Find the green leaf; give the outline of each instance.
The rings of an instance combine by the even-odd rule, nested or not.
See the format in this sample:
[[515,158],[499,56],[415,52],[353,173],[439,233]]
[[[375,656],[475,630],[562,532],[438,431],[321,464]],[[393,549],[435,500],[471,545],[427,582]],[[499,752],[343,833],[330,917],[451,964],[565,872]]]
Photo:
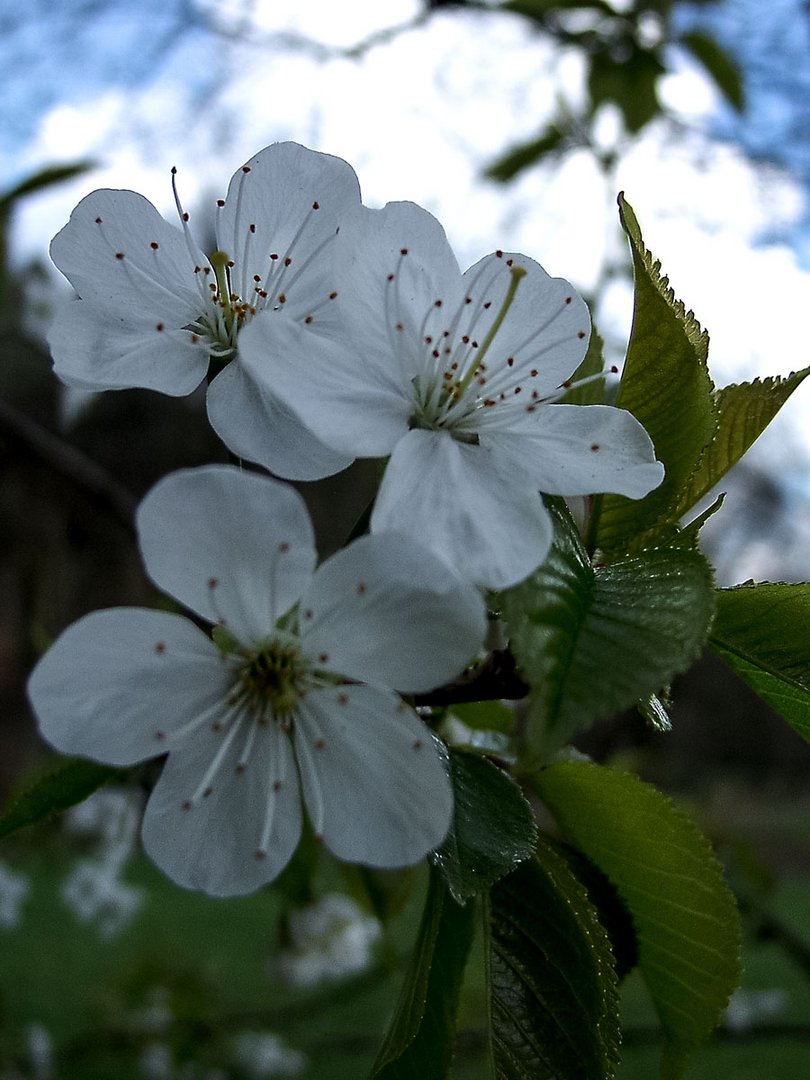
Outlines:
[[700,531],[707,520],[720,510],[725,500],[725,493],[721,493],[708,507],[683,526],[673,526],[672,535],[666,537],[667,546],[698,549]]
[[0,199],[0,213],[6,213],[12,205],[20,199],[49,187],[62,183],[95,167],[95,162],[87,160],[69,164],[46,167],[28,176],[2,195]]
[[810,743],[810,583],[792,584],[757,584],[750,582],[730,589],[722,589],[717,591],[717,614],[710,638],[712,649],[806,740]]
[[715,397],[718,419],[717,432],[681,495],[677,513],[684,514],[715,486],[757,439],[794,391],[810,373],[809,366],[784,378],[772,377],[745,383],[729,385],[717,391]]
[[592,566],[568,514],[558,501],[547,501],[555,523],[555,541],[545,562],[524,582],[503,594],[502,603],[520,676],[530,685],[529,749],[540,760],[593,721],[611,716],[658,691],[695,660],[707,637],[715,605],[711,569],[701,553],[687,549],[650,549],[603,566]]
[[464,724],[471,729],[479,731],[495,731],[505,733],[511,732],[514,726],[515,720],[515,712],[500,700],[495,699],[474,702],[454,703],[451,708],[451,712]]
[[680,44],[688,50],[703,67],[720,91],[736,111],[741,112],[745,109],[745,93],[740,69],[731,56],[714,38],[700,31],[695,30],[685,33],[680,39]]
[[519,173],[549,155],[557,152],[567,134],[556,123],[548,124],[537,138],[514,146],[489,165],[485,171],[485,177],[503,183],[510,181]]
[[536,777],[537,791],[563,830],[564,836],[605,873],[633,918],[638,946],[638,962],[667,1037],[660,1074],[669,1080],[682,1076],[690,1052],[711,1034],[740,979],[740,924],[735,902],[707,840],[680,808],[653,787],[628,774],[590,763],[565,761],[542,770]]
[[591,56],[588,83],[593,112],[606,101],[614,102],[622,112],[625,125],[629,132],[635,133],[661,112],[656,90],[657,79],[666,71],[654,51],[628,44],[629,55],[619,62],[612,56],[612,43],[606,43],[606,51],[598,52]]
[[124,775],[121,769],[82,759],[63,759],[13,797],[0,814],[0,837],[59,813],[84,800],[96,790],[112,779]]
[[[574,384],[560,400],[567,404],[577,404],[584,405],[605,403],[604,354],[603,356],[604,342],[594,325],[592,329],[587,352],[582,362],[569,381]],[[588,380],[577,386],[582,380]]]
[[630,411],[644,425],[667,472],[661,485],[640,501],[617,495],[604,495],[597,501],[598,513],[597,545],[612,553],[651,545],[666,526],[677,522],[682,493],[716,431],[713,385],[707,369],[708,338],[695,319],[674,296],[666,277],[661,276],[660,265],[646,249],[633,210],[620,194],[620,218],[631,245],[635,283],[634,315],[627,357],[615,405]]
[[536,859],[524,864],[493,887],[489,914],[488,979],[491,1025],[490,1034],[496,1080],[608,1080],[615,1075],[619,1042],[618,998],[611,946],[586,890],[563,859],[545,840],[539,845]]
[[439,872],[432,868],[424,913],[413,955],[392,1023],[371,1072],[371,1080],[442,1080],[447,1074],[451,1063],[457,1006],[464,968],[473,937],[476,908],[475,904],[459,905],[453,900]]
[[455,804],[453,822],[446,840],[434,854],[432,860],[442,873],[454,899],[461,904],[484,890],[533,854],[537,837],[537,831],[532,810],[517,784],[503,771],[480,754],[466,750],[452,749],[449,754]]

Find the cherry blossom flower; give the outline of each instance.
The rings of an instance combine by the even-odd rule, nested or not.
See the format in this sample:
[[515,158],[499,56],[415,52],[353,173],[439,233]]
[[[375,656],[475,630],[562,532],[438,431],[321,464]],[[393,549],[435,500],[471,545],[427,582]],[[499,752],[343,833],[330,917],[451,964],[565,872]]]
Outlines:
[[422,693],[454,677],[482,647],[486,621],[479,593],[428,551],[396,533],[361,537],[317,568],[312,528],[301,496],[280,482],[228,466],[209,466],[171,474],[149,492],[138,512],[139,540],[146,568],[156,584],[213,627],[211,637],[183,615],[124,607],[89,614],[66,630],[34,668],[28,691],[43,734],[58,750],[124,766],[169,753],[147,807],[141,834],[148,854],[175,882],[216,895],[243,894],[274,878],[289,861],[301,834],[303,801],[315,832],[340,859],[384,868],[412,864],[442,842],[450,822],[453,797],[438,743],[416,714],[394,691]]
[[318,327],[328,323],[332,296],[328,254],[343,215],[361,201],[356,175],[346,161],[289,142],[264,148],[233,175],[226,198],[216,203],[216,250],[208,256],[196,245],[173,183],[181,230],[168,223],[145,197],[128,190],[96,190],[81,201],[51,244],[51,257],[80,297],[59,310],[48,336],[57,375],[69,386],[92,390],[145,387],[176,396],[189,394],[203,381],[211,366],[222,369],[208,389],[208,413],[214,427],[233,452],[296,479],[315,479],[344,467],[349,460],[325,447],[279,404],[265,384],[256,385],[238,362],[238,337],[243,327],[260,311],[274,311]]
[[344,221],[334,247],[336,307],[341,317],[341,334],[317,335],[305,323],[261,318],[248,327],[240,346],[243,363],[259,382],[265,381],[327,445],[348,456],[390,457],[371,517],[372,533],[393,528],[421,540],[482,586],[500,588],[519,582],[545,558],[552,540],[551,520],[537,492],[569,496],[611,491],[639,499],[660,483],[664,473],[645,431],[630,413],[605,405],[580,406],[559,403],[586,352],[591,325],[586,306],[567,281],[552,278],[531,258],[499,251],[484,258],[462,275],[440,224],[414,203],[393,203],[378,211],[360,207]]

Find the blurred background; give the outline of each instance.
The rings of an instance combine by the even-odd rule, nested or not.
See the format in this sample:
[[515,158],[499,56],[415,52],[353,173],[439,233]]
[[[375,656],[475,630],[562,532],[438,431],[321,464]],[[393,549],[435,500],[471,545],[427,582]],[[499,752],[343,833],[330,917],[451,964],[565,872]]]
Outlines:
[[[786,373],[810,363],[805,326],[810,296],[810,5],[804,0],[485,2],[457,0],[227,0],[31,0],[0,4],[3,110],[0,137],[0,795],[4,800],[48,762],[25,703],[24,680],[37,656],[70,621],[99,606],[154,603],[132,539],[132,507],[161,474],[185,465],[227,458],[208,428],[199,394],[180,401],[137,390],[88,397],[64,392],[51,373],[44,336],[52,312],[71,292],[47,260],[48,244],[82,196],[98,186],[137,189],[174,221],[169,170],[176,165],[182,199],[203,234],[238,164],[272,141],[291,139],[347,159],[357,170],[367,205],[412,199],[439,216],[464,268],[495,248],[523,251],[575,285],[589,301],[612,363],[623,357],[632,314],[631,264],[617,223],[616,194],[623,189],[677,294],[711,333],[710,366],[717,384]],[[304,887],[294,875],[279,888],[243,901],[215,902],[174,889],[137,852],[138,789],[110,788],[59,821],[29,829],[0,842],[0,1080],[22,1077],[360,1077],[369,1070],[418,918],[419,874],[411,897],[400,877],[374,881],[321,864]],[[688,802],[723,854],[748,916],[746,980],[715,1043],[697,1060],[690,1077],[810,1076],[808,920],[810,916],[810,755],[804,742],[709,655],[673,687],[673,733],[660,736],[629,715],[592,731],[584,747],[600,759],[622,762]],[[810,391],[803,386],[725,484],[726,503],[703,532],[720,581],[810,579]],[[625,996],[628,1030],[624,1078],[654,1076],[656,1031],[648,1004],[631,978]],[[480,981],[471,973],[458,1051],[457,1076],[485,1076]],[[358,479],[352,475],[307,490],[325,550],[348,524],[334,515]]]

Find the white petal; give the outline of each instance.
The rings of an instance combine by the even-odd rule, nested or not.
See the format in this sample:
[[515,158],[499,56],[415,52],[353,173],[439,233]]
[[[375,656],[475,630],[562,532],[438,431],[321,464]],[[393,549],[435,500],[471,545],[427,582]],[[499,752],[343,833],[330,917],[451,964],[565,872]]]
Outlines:
[[339,275],[337,304],[350,331],[350,339],[358,355],[366,351],[393,354],[410,379],[415,373],[416,346],[421,346],[422,334],[431,332],[434,320],[442,321],[464,299],[460,269],[442,227],[432,215],[414,203],[397,201],[375,211],[362,206],[344,220],[335,247],[335,258]]
[[[273,391],[273,384],[254,379],[243,364],[243,343],[249,340],[253,332],[252,325],[240,334],[240,357],[219,373],[209,386],[207,397],[208,416],[212,426],[233,453],[243,459],[261,464],[276,475],[287,479],[309,481],[332,475],[350,465],[354,457],[329,448],[284,405]],[[275,318],[271,312],[254,322],[286,322],[286,318]]]
[[233,466],[215,465],[175,472],[162,480],[145,496],[137,515],[140,547],[148,573],[158,586],[209,621],[226,625],[237,638],[245,643],[266,638],[278,618],[296,602],[309,581],[316,559],[312,526],[302,498],[291,487],[261,475],[243,472]]
[[551,521],[535,489],[522,472],[515,473],[485,447],[459,443],[443,432],[413,430],[398,444],[389,462],[371,519],[372,532],[391,530],[407,533],[443,557],[463,576],[483,587],[504,588],[525,578],[547,555],[552,539]]
[[50,253],[53,261],[85,301],[101,308],[114,317],[145,313],[153,322],[164,321],[175,328],[194,320],[200,313],[201,294],[194,268],[197,261],[202,265],[206,258],[197,251],[193,257],[180,230],[167,223],[147,199],[133,191],[101,189],[85,197],[74,210],[68,223],[51,242]]
[[130,314],[126,317],[116,317],[84,300],[74,300],[62,306],[57,312],[49,331],[48,340],[54,361],[54,370],[61,380],[70,386],[91,390],[118,389],[141,387],[176,396],[188,395],[201,383],[208,366],[208,350],[204,343],[185,330],[171,327],[155,318]]
[[230,671],[222,664],[217,648],[198,628],[182,617],[164,612],[122,608],[91,613],[68,628],[35,666],[27,689],[43,735],[58,750],[115,765],[129,765],[164,753],[178,730],[225,700],[231,681]]
[[486,256],[464,274],[464,284],[471,301],[466,310],[467,318],[476,320],[468,334],[483,343],[502,307],[512,280],[511,266],[521,267],[526,273],[519,281],[514,297],[486,354],[487,376],[491,385],[500,375],[512,386],[520,384],[526,397],[535,389],[542,396],[550,394],[575,371],[585,356],[590,332],[590,319],[587,306],[569,283],[563,279],[550,277],[540,265],[524,255],[503,252]]
[[327,560],[318,570],[302,602],[302,646],[308,657],[327,656],[321,665],[346,677],[410,692],[424,692],[456,676],[483,646],[486,624],[484,602],[474,587],[465,583],[441,560],[412,538],[392,532],[362,537]]
[[653,445],[643,426],[627,411],[605,405],[540,405],[533,413],[517,412],[509,430],[481,433],[481,444],[492,448],[505,468],[532,481],[539,490],[549,494],[578,495],[608,492],[640,498],[659,485],[665,473],[662,464],[656,461]]
[[148,803],[143,824],[143,843],[148,854],[165,873],[182,886],[220,896],[247,894],[276,877],[291,858],[300,837],[302,815],[299,787],[289,738],[273,723],[256,731],[246,756],[247,722],[229,738],[229,731],[200,730],[170,754]]
[[359,350],[351,337],[344,342],[329,340],[299,323],[271,312],[255,319],[240,335],[240,359],[257,385],[266,387],[298,415],[324,442],[351,457],[375,457],[388,455],[397,439],[407,431],[413,403],[413,391],[405,371],[394,362],[390,351]]
[[287,307],[295,314],[305,315],[310,304],[325,301],[336,286],[328,251],[347,212],[360,204],[359,184],[352,168],[342,159],[310,150],[295,143],[279,143],[266,148],[247,162],[232,178],[224,206],[218,211],[217,230],[218,245],[235,261],[232,284],[238,293],[248,299],[257,276],[273,297],[283,292]]
[[441,843],[449,828],[452,811],[452,790],[434,738],[413,711],[394,695],[368,686],[348,685],[308,694],[295,718],[295,749],[306,806],[315,831],[338,858],[378,867],[395,867],[413,864]]

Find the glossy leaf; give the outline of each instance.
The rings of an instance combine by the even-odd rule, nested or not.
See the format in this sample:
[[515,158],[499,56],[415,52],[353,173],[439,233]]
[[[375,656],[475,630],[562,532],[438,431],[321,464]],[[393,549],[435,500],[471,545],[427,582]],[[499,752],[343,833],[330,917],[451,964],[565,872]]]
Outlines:
[[651,549],[601,567],[593,567],[569,518],[558,502],[549,503],[555,522],[555,542],[548,558],[525,582],[501,596],[520,676],[530,685],[530,749],[538,760],[590,723],[632,706],[668,685],[675,674],[692,664],[706,640],[715,603],[711,571],[701,553],[687,549]]
[[501,769],[480,754],[455,748],[449,754],[454,796],[454,817],[448,837],[431,858],[440,870],[454,899],[462,904],[487,888],[533,854],[537,837],[537,831],[532,810],[517,784]]
[[475,904],[459,905],[453,900],[438,870],[432,869],[424,912],[415,948],[392,1023],[371,1072],[371,1080],[424,1080],[428,1077],[440,1080],[446,1076],[451,1065],[456,1013],[463,972],[473,936],[476,908]]
[[736,906],[708,842],[680,808],[653,787],[626,773],[589,763],[565,762],[543,769],[536,778],[537,791],[561,827],[564,835],[607,875],[634,922],[638,947],[638,964],[659,1015],[666,1038],[661,1075],[669,1080],[682,1076],[690,1052],[711,1034],[739,981],[740,924]]
[[810,366],[783,378],[775,377],[727,386],[717,391],[715,397],[718,419],[717,432],[681,495],[677,514],[684,514],[715,486],[757,439],[794,391],[810,373]]
[[96,790],[112,779],[123,775],[121,769],[82,759],[63,759],[24,788],[14,796],[0,814],[0,838],[19,829],[60,813],[87,798]]
[[661,485],[640,501],[617,495],[606,495],[597,500],[598,525],[596,540],[598,547],[613,553],[650,546],[667,526],[676,522],[683,492],[714,435],[717,424],[712,384],[707,367],[708,337],[692,315],[674,295],[658,264],[644,245],[638,222],[629,204],[619,196],[620,218],[631,245],[635,284],[634,316],[627,356],[615,404],[633,413],[646,429],[667,472]]
[[609,941],[585,889],[566,862],[547,842],[540,842],[536,859],[524,864],[493,887],[489,912],[488,985],[491,1023],[490,1038],[496,1080],[610,1080],[618,1061],[619,1029],[616,978]]
[[717,614],[710,640],[713,650],[806,740],[810,743],[810,584],[757,584],[750,582],[734,588],[717,590]]

